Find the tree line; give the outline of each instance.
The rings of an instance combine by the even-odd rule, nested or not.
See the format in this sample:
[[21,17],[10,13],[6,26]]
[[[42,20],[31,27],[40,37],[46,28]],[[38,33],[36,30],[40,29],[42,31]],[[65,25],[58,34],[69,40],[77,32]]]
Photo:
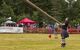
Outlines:
[[[38,11],[33,7],[27,3],[26,4],[26,0],[0,0],[0,23],[1,23],[7,20],[6,19],[6,18],[11,17],[12,17],[12,20],[16,22],[22,19],[23,18],[27,17],[31,19],[39,22],[54,23],[54,21],[50,19],[50,18]],[[63,22],[63,21],[67,16],[69,19],[71,24],[73,25],[79,23],[80,23],[80,1],[79,0],[73,4],[71,8],[69,10],[68,7],[68,3],[67,3],[63,0],[29,0],[31,1],[36,5],[45,11],[53,17],[54,17],[58,20],[62,22]]]

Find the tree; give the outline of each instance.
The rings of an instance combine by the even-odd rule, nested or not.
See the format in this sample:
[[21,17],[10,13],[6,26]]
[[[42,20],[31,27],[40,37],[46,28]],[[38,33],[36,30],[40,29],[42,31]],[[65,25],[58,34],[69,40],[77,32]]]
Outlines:
[[[27,3],[26,2],[25,0],[0,0],[0,14],[1,18],[0,16],[1,21],[0,19],[1,22],[3,18],[4,19],[7,18],[11,16],[13,21],[15,21],[15,22],[20,20],[21,19],[25,17],[27,17],[31,19],[35,20],[39,22],[41,21],[44,22],[45,21],[47,23],[52,22],[50,23],[54,23],[54,21],[50,19],[50,18],[38,11],[33,7],[31,6]],[[32,2],[43,10],[49,14],[53,17],[54,17],[60,21],[62,22],[66,17],[69,17],[72,24],[75,22],[73,22],[74,20],[77,21],[79,24],[80,22],[80,0],[79,0],[72,5],[73,7],[70,8],[72,9],[68,9],[68,4],[63,0],[29,0]]]

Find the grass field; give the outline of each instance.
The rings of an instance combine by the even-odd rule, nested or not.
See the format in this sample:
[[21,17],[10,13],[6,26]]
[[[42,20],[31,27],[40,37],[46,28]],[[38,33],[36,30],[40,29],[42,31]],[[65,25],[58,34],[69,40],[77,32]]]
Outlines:
[[58,39],[54,39],[54,37],[52,33],[52,38],[50,39],[48,38],[48,34],[0,34],[0,50],[80,50],[80,35],[78,34],[71,34],[69,38],[67,40],[66,38],[67,44],[68,45],[64,48],[61,48],[60,44],[61,42],[60,43],[61,38],[59,34],[58,36],[59,38]]

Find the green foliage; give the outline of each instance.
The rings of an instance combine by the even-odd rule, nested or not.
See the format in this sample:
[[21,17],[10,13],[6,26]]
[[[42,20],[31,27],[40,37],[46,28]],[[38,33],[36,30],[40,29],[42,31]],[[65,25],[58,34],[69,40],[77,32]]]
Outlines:
[[[17,22],[18,21],[23,18],[27,17],[33,20],[37,21],[41,22],[39,21],[44,21],[48,23],[51,22],[55,22],[53,21],[45,15],[38,11],[33,7],[26,3],[26,0],[0,0],[0,17],[1,15],[0,20],[1,18],[0,23],[2,22],[2,17],[7,18],[11,16],[13,21]],[[43,10],[57,19],[62,22],[63,22],[63,20],[67,17],[71,18],[70,19],[70,22],[73,23],[80,23],[80,1],[79,0],[73,4],[71,8],[69,10],[68,7],[68,3],[67,3],[63,0],[31,0],[32,2]],[[75,21],[77,22],[74,22]]]
[[6,17],[13,16],[14,16],[14,13],[12,8],[10,7],[12,6],[8,6],[5,2],[2,4],[2,7],[0,13],[3,14],[1,15]]

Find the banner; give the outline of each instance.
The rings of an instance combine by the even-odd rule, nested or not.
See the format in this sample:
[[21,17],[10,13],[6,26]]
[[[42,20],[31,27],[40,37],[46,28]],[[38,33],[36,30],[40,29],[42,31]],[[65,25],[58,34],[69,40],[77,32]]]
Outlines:
[[23,27],[0,27],[0,33],[23,33]]

